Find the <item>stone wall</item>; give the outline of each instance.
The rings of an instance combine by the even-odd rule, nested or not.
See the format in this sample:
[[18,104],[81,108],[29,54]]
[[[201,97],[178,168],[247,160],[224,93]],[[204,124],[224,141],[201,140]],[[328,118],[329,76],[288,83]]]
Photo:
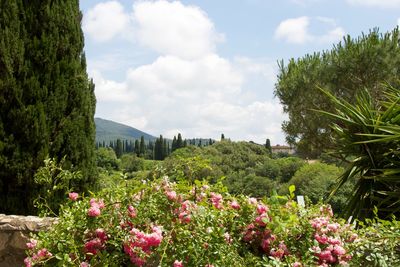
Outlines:
[[23,266],[23,260],[26,256],[25,252],[26,244],[29,240],[29,233],[36,233],[41,230],[45,229],[52,225],[57,220],[54,218],[41,218],[33,216],[20,216],[0,214],[0,267],[6,267]]

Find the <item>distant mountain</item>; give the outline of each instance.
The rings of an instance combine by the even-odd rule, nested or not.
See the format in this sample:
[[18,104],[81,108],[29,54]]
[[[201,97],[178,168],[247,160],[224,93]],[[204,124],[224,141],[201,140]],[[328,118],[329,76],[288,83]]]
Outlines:
[[156,137],[132,127],[119,123],[109,120],[99,118],[95,118],[96,132],[96,142],[100,142],[104,141],[108,142],[111,140],[121,139],[122,140],[127,140],[140,139],[142,135],[146,141],[151,140],[155,140]]

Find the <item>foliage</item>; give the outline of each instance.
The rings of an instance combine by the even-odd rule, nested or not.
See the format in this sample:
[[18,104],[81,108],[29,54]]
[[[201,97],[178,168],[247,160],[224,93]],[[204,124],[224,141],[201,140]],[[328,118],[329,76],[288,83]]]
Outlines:
[[[307,197],[312,203],[316,203],[320,201],[327,202],[328,197],[337,181],[337,178],[343,173],[343,169],[335,166],[317,162],[315,163],[307,164],[298,170],[288,183],[290,185],[295,185],[297,194]],[[341,212],[346,204],[350,195],[351,195],[353,188],[350,183],[339,191],[338,191],[334,198],[330,199],[328,203],[330,204],[335,212]],[[284,184],[284,189],[279,192],[286,193],[287,188]]]
[[[270,158],[270,153],[264,146],[249,142],[232,142],[228,140],[223,141],[214,143],[210,146],[204,147],[190,146],[175,150],[161,165],[157,170],[155,175],[151,172],[153,176],[158,177],[165,175],[175,178],[174,172],[187,168],[198,169],[207,166],[203,171],[198,171],[196,177],[190,176],[190,179],[207,179],[211,183],[215,183],[217,178],[225,177],[223,181],[230,193],[237,194],[245,194],[256,197],[260,197],[270,195],[274,188],[290,179],[299,168],[305,164],[301,158],[289,157],[274,159]],[[181,177],[188,177],[183,171]]]
[[82,190],[93,184],[95,175],[94,156],[94,144],[95,132],[94,119],[95,105],[94,84],[87,77],[85,56],[83,52],[84,40],[80,24],[82,16],[79,10],[79,1],[26,1],[18,0],[12,1],[0,0],[0,152],[0,213],[11,213],[28,214],[34,212],[33,201],[38,196],[33,179],[34,173],[42,166],[46,157],[54,158],[59,161],[66,155],[65,165],[73,166],[83,174],[79,186]]
[[65,202],[65,196],[73,186],[73,185],[78,183],[82,178],[81,172],[73,172],[63,169],[62,167],[65,161],[64,157],[58,164],[55,159],[46,159],[44,162],[44,166],[38,169],[34,176],[34,182],[39,188],[39,195],[34,201],[34,205],[39,211],[39,216],[49,216],[47,215],[57,216],[59,208],[61,203]]
[[43,266],[94,266],[100,264],[104,266],[308,266],[320,264],[332,266],[350,261],[352,252],[348,250],[356,237],[348,225],[333,218],[329,206],[313,207],[304,210],[289,198],[274,196],[264,202],[243,196],[233,197],[225,193],[218,193],[223,189],[219,183],[212,187],[198,181],[191,186],[184,182],[176,184],[165,179],[126,187],[117,187],[109,188],[90,198],[79,197],[75,192],[69,195],[70,201],[62,206],[58,223],[50,230],[37,234],[28,244],[28,256],[25,260],[26,266],[39,264]]
[[302,157],[316,158],[325,149],[331,147],[330,135],[331,131],[329,125],[336,119],[318,115],[310,109],[315,109],[333,112],[334,107],[327,97],[315,88],[324,88],[332,94],[354,104],[355,96],[362,88],[367,88],[375,100],[380,97],[384,82],[388,82],[394,86],[399,85],[398,78],[400,74],[399,66],[400,62],[399,30],[397,28],[392,31],[384,34],[375,29],[356,38],[346,37],[329,51],[318,52],[311,55],[307,55],[299,59],[291,59],[286,65],[281,61],[280,66],[280,71],[274,94],[279,97],[285,111],[289,116],[289,120],[283,123],[283,129],[290,144],[296,144],[297,151]]
[[359,239],[353,245],[354,249],[358,251],[354,254],[354,265],[361,266],[387,267],[400,265],[400,222],[393,219],[392,221],[388,221],[374,218],[376,219],[367,219],[366,222],[360,222],[359,235],[363,237]]
[[101,147],[101,148],[96,149],[95,153],[96,159],[96,165],[99,167],[109,170],[116,170],[119,168],[117,156],[112,148]]
[[125,173],[134,172],[144,170],[145,166],[145,160],[142,158],[140,158],[133,154],[125,154],[121,156],[120,161],[120,169]]
[[380,99],[376,100],[368,91],[364,91],[357,96],[355,104],[335,98],[332,94],[324,91],[335,105],[336,109],[334,113],[320,112],[336,119],[338,123],[331,125],[334,132],[335,153],[343,159],[351,158],[350,163],[332,194],[349,181],[353,181],[358,176],[353,196],[348,204],[346,215],[355,218],[371,217],[373,208],[377,206],[379,216],[384,217],[392,215],[400,216],[400,119],[400,90],[387,86]]

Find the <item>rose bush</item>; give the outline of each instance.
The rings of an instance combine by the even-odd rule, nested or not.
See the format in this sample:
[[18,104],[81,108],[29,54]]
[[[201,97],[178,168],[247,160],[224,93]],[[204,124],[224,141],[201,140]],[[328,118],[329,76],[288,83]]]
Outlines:
[[184,182],[172,183],[165,177],[164,179],[132,186],[110,188],[90,197],[71,195],[60,209],[59,222],[51,229],[34,236],[27,246],[26,266],[206,266],[345,266],[352,262],[353,251],[348,249],[353,246],[357,236],[351,226],[333,217],[330,205],[314,206],[304,209],[289,197],[275,196],[263,200],[239,196],[234,197],[226,193],[220,183],[210,186],[197,180],[192,186]]

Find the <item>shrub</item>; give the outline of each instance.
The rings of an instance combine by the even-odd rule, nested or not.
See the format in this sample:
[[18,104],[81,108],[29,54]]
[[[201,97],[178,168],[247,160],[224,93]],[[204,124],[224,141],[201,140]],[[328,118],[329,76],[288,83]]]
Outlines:
[[263,201],[243,196],[233,197],[225,193],[218,193],[224,190],[220,182],[212,187],[196,180],[192,187],[183,182],[177,184],[164,180],[128,187],[119,187],[109,188],[89,198],[70,194],[70,201],[61,207],[59,222],[51,230],[38,233],[28,244],[28,256],[25,260],[26,266],[36,265],[53,266],[117,266],[302,266],[321,264],[331,266],[350,261],[352,252],[347,249],[355,237],[349,226],[335,219],[329,206],[313,207],[303,210],[293,201],[285,197],[274,196]]

